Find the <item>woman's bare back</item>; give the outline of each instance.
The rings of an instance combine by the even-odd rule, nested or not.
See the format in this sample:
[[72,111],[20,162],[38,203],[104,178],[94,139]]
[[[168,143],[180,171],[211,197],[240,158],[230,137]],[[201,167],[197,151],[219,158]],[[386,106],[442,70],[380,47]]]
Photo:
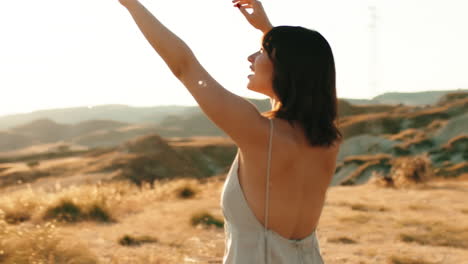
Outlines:
[[[306,237],[316,229],[324,203],[326,192],[334,173],[336,158],[339,147],[335,146],[327,148],[321,147],[310,147],[302,130],[298,127],[293,128],[284,120],[275,118],[274,125],[272,148],[270,179],[268,228],[288,239],[301,239]],[[260,223],[264,224],[265,197],[268,153],[268,137],[263,148],[257,149],[240,150],[238,177],[240,184],[248,204],[250,208]]]

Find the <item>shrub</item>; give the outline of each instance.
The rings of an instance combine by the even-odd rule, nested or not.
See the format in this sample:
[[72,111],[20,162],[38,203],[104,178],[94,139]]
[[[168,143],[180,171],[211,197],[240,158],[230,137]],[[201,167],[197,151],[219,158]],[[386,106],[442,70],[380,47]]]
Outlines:
[[326,241],[333,243],[350,244],[354,244],[358,243],[354,240],[347,237],[337,237],[335,238],[330,238]]
[[88,220],[100,222],[115,222],[111,215],[105,207],[97,203],[92,204],[89,208],[83,208],[74,203],[74,202],[67,199],[62,199],[58,204],[47,209],[44,214],[43,219],[45,220],[49,220],[53,219],[62,222],[67,222],[71,223]]
[[140,236],[134,237],[130,235],[125,235],[119,239],[118,243],[123,246],[139,246],[145,243],[157,243],[159,239],[148,236]]
[[374,173],[369,182],[378,186],[385,187],[405,187],[426,182],[434,176],[434,172],[431,161],[426,154],[410,157],[399,157],[394,159],[390,161],[392,167],[389,173],[385,175],[378,173]]
[[218,228],[223,228],[224,226],[224,221],[216,218],[207,212],[200,212],[195,214],[194,214],[191,219],[191,224],[194,226],[201,225],[209,227],[210,226],[214,226]]
[[422,183],[428,181],[433,175],[432,165],[430,159],[425,155],[420,155],[420,156],[400,158],[395,159],[392,163],[392,168],[390,172],[390,175],[396,187],[404,186],[409,185],[416,183]]
[[30,161],[28,162],[27,163],[28,167],[32,168],[36,167],[40,164],[39,161]]
[[57,205],[47,209],[43,217],[44,220],[49,220],[53,219],[64,222],[77,222],[84,219],[85,215],[83,211],[73,202],[69,200],[61,200]]
[[92,220],[99,222],[113,222],[115,221],[110,214],[106,208],[96,203],[92,205],[87,214],[87,219]]
[[381,212],[388,211],[390,210],[386,207],[382,206],[377,206],[361,204],[351,204],[351,209],[357,211],[362,211],[367,212],[372,211],[376,211]]
[[192,198],[196,195],[197,191],[193,188],[190,186],[182,186],[176,190],[177,196],[178,197],[183,199],[187,199]]
[[23,210],[19,210],[15,211],[8,211],[6,212],[4,217],[6,222],[9,224],[18,224],[24,222],[25,222],[31,219],[31,215],[30,212],[22,211]]

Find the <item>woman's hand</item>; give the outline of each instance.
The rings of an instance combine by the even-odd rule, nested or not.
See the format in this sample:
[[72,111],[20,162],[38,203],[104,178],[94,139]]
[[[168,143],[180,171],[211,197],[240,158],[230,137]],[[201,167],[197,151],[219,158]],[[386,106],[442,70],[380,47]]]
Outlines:
[[[237,7],[246,18],[251,25],[257,29],[261,30],[263,33],[267,33],[271,29],[273,28],[272,24],[271,24],[267,15],[263,7],[261,2],[257,0],[233,0],[234,7]],[[248,13],[247,9],[253,9],[252,13]]]

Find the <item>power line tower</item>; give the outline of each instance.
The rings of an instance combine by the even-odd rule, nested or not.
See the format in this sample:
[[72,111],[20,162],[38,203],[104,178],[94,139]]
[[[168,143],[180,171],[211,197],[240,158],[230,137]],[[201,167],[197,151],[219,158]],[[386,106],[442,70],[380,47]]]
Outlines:
[[378,23],[379,19],[377,5],[377,0],[370,0],[369,3],[368,8],[370,16],[370,22],[369,26],[370,34],[370,41],[369,64],[369,86],[372,91],[374,96],[379,94],[379,90],[380,86],[379,77],[379,44],[378,31],[379,33]]

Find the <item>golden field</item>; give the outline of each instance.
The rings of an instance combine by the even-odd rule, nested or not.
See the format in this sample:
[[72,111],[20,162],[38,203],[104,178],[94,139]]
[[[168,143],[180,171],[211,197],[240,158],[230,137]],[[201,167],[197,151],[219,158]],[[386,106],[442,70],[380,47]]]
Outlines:
[[[3,193],[0,198],[4,221],[0,225],[0,263],[221,263],[224,250],[224,229],[213,225],[192,225],[192,218],[201,212],[205,212],[222,221],[220,195],[225,175],[220,175],[206,180],[180,179],[157,182],[152,189],[148,184],[140,188],[125,182],[101,183],[63,188],[58,185],[52,190],[47,191],[30,187]],[[327,199],[317,232],[322,254],[326,263],[401,263],[405,264],[424,263],[449,263],[459,264],[468,263],[468,205],[466,201],[468,190],[467,174],[455,180],[432,179],[428,182],[399,189],[380,187],[372,183],[356,186],[334,186],[328,190]],[[82,211],[75,219],[57,218],[47,218],[47,213],[65,202],[69,201]],[[101,208],[109,217],[92,216],[85,212],[94,207]],[[119,243],[127,234],[126,243]]]

